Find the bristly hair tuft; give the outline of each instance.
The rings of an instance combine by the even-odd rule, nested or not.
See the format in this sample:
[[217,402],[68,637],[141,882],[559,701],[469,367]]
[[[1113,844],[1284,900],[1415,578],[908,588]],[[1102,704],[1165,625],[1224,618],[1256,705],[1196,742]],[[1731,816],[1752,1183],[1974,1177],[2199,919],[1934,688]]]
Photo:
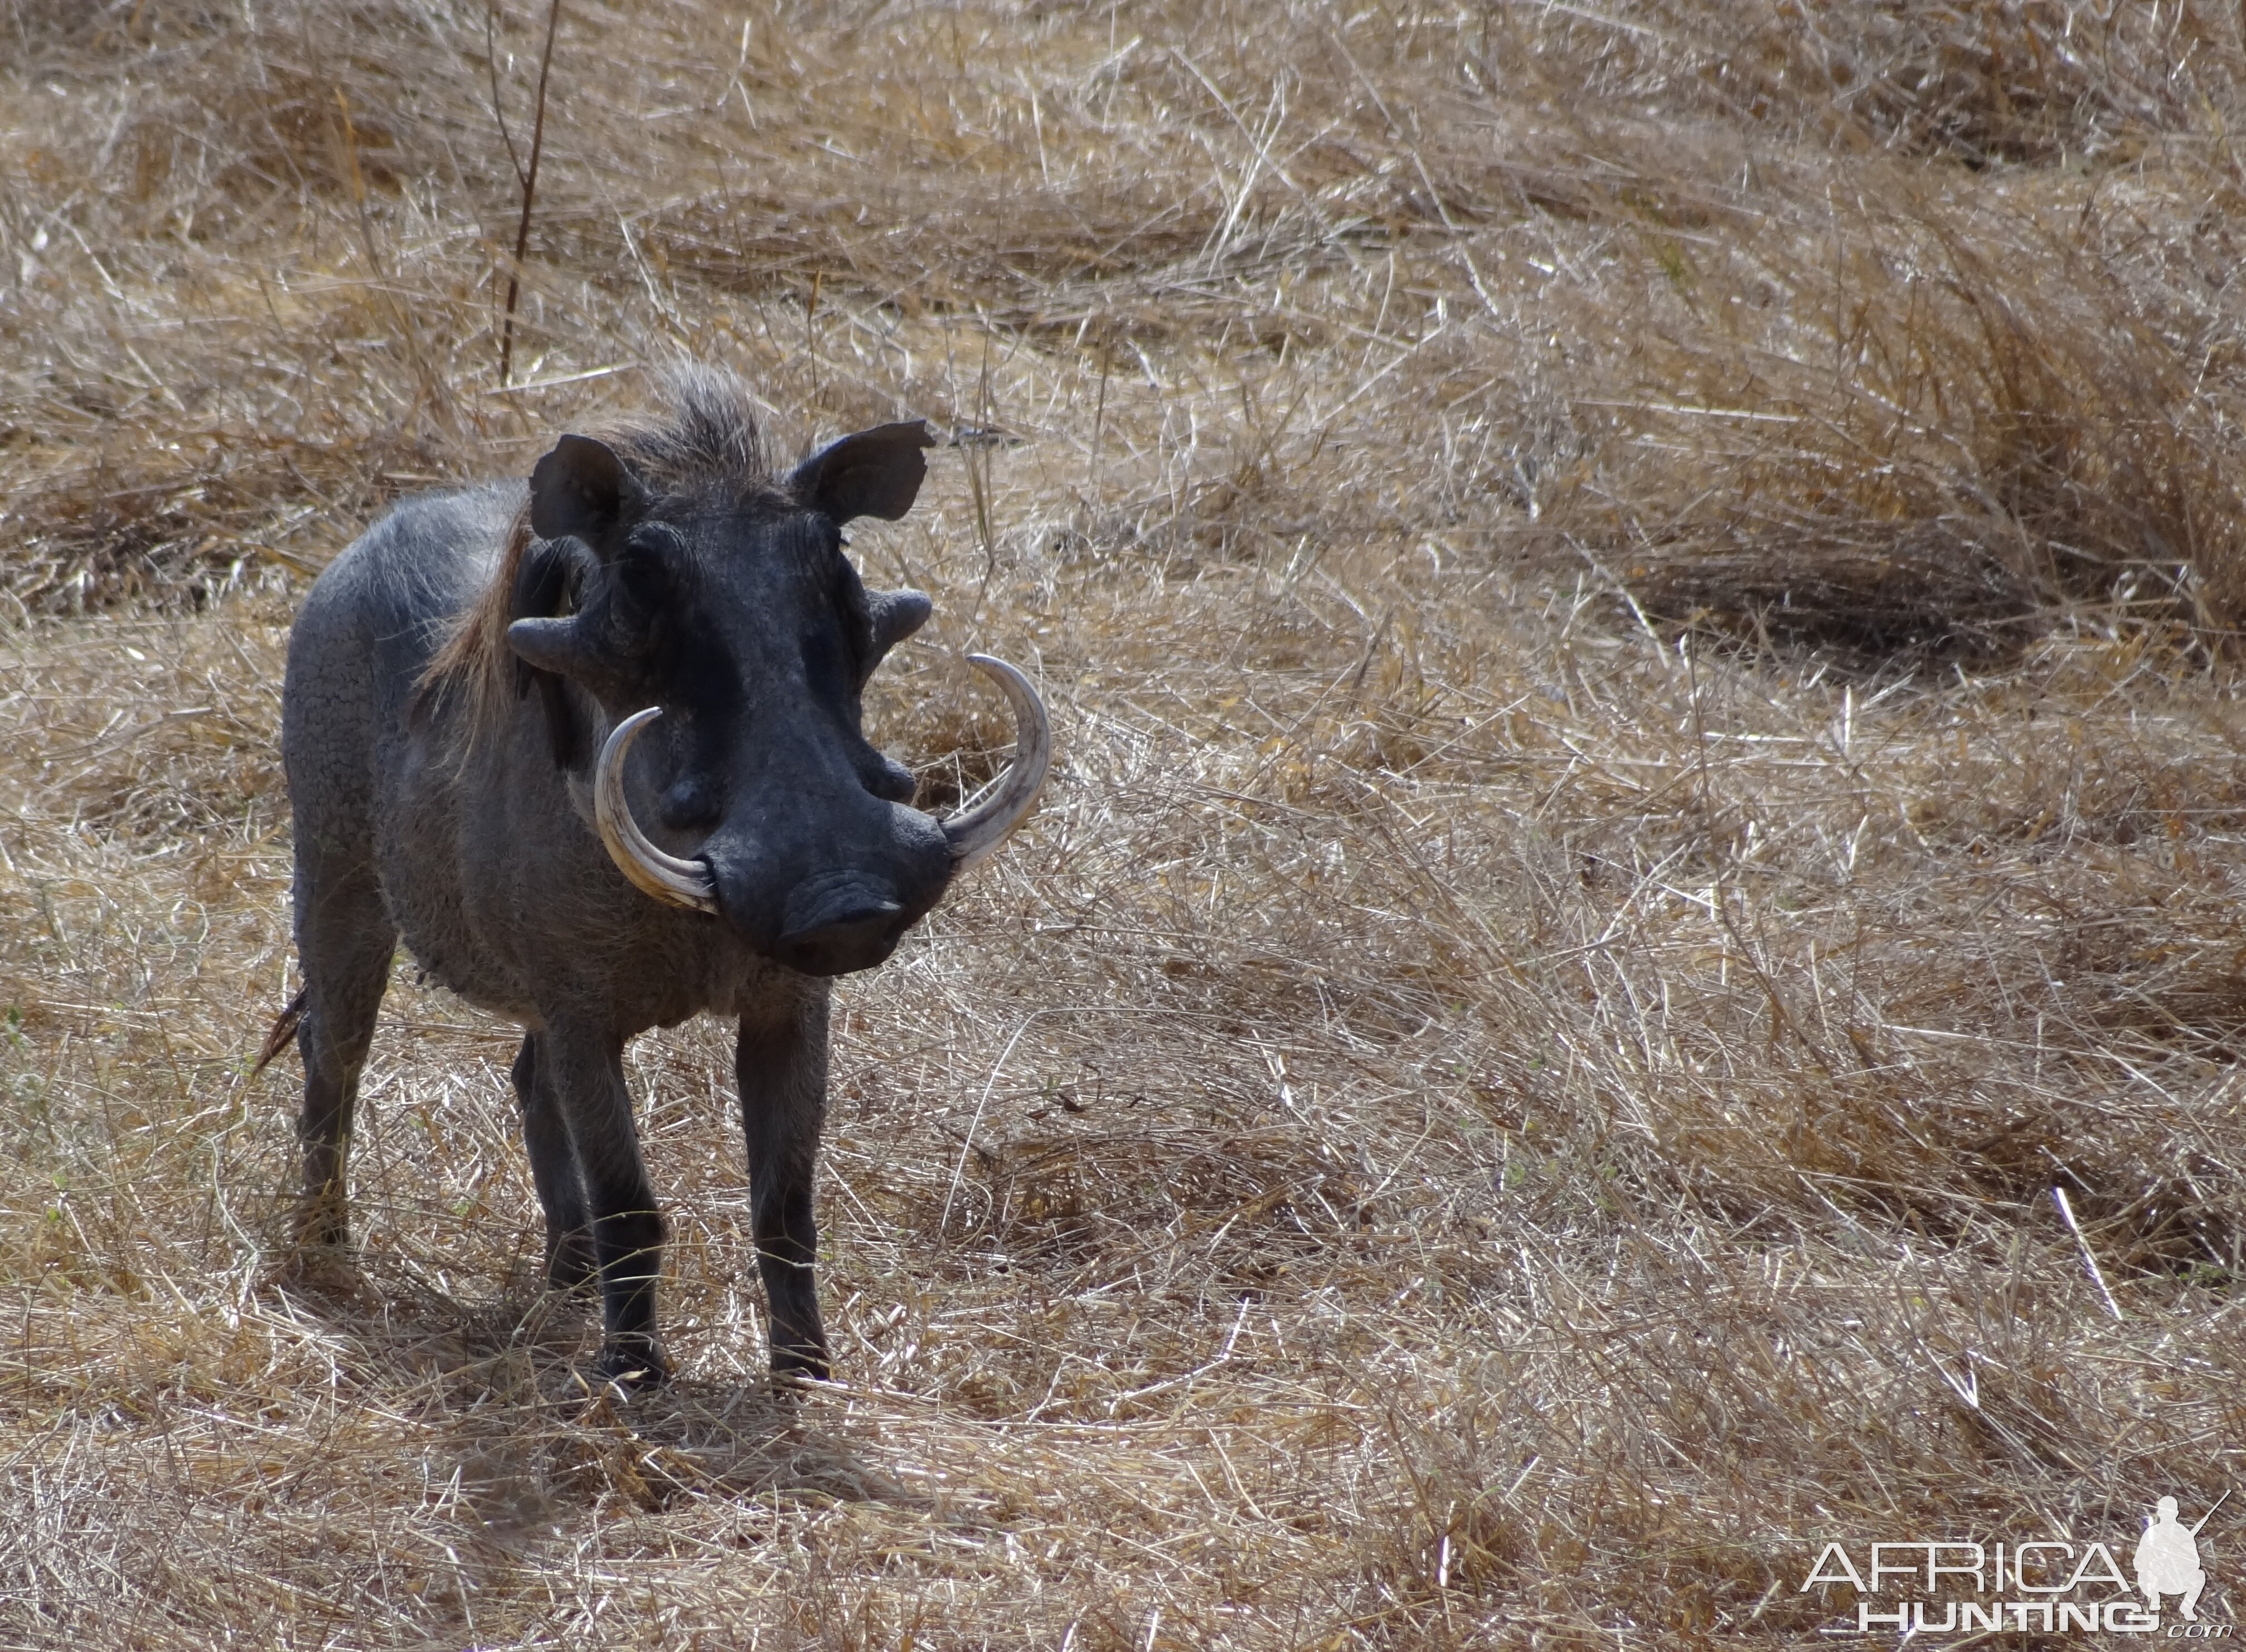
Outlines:
[[[704,364],[690,363],[668,371],[660,377],[654,406],[638,417],[588,432],[613,449],[653,498],[656,510],[739,506],[760,500],[779,500],[780,485],[771,471],[754,395],[738,375]],[[504,716],[514,692],[513,661],[505,639],[514,586],[523,557],[534,540],[527,500],[512,524],[488,584],[461,613],[416,687],[417,710],[454,697],[470,709],[459,725],[466,744]]]

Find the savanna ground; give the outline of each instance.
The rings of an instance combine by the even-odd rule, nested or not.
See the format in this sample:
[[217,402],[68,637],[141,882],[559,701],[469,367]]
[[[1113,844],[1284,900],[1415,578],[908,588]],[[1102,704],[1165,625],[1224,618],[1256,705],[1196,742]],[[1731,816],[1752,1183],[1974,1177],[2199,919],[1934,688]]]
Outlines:
[[[1820,1544],[1915,1536],[2133,1538],[2162,1492],[2196,1519],[2241,1468],[2246,923],[2241,923],[2246,160],[2246,42],[2215,4],[1712,0],[1437,4],[563,3],[509,366],[499,365],[547,10],[527,0],[8,0],[0,20],[0,1642],[9,1646],[1640,1647],[1802,1645],[1853,1602],[1799,1589]],[[927,415],[947,439],[913,517],[855,535],[869,578],[934,593],[938,618],[883,671],[870,719],[945,806],[1004,762],[1004,711],[957,663],[975,646],[1032,667],[1055,710],[1059,758],[1041,814],[882,969],[843,985],[821,1212],[838,1385],[794,1397],[768,1388],[724,1030],[697,1023],[633,1049],[647,1145],[677,1232],[664,1310],[679,1381],[620,1406],[575,1381],[592,1326],[533,1288],[541,1230],[504,1082],[511,1035],[399,970],[369,1074],[354,1171],[361,1284],[292,1289],[281,1266],[296,1071],[248,1062],[293,982],[276,724],[285,628],[307,578],[392,497],[453,478],[522,471],[557,432],[642,397],[650,368],[685,355],[748,374],[789,450],[875,419]],[[2202,1533],[2218,1625],[2246,1561],[2236,1500]]]

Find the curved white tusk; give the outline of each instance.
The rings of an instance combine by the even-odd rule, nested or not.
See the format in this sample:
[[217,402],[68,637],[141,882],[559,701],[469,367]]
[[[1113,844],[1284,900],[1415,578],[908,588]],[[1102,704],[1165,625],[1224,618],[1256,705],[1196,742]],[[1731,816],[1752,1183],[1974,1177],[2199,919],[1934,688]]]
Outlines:
[[1048,772],[1051,755],[1051,728],[1045,707],[1027,678],[1015,666],[989,656],[969,655],[968,662],[998,683],[1010,703],[1018,730],[1013,762],[993,793],[977,807],[943,821],[956,876],[987,859],[1032,811]]
[[597,760],[594,784],[596,823],[605,847],[626,878],[645,894],[671,905],[715,914],[718,910],[714,883],[703,863],[672,855],[655,846],[636,825],[623,792],[623,762],[631,744],[647,725],[662,715],[661,707],[649,707],[618,723],[607,739]]

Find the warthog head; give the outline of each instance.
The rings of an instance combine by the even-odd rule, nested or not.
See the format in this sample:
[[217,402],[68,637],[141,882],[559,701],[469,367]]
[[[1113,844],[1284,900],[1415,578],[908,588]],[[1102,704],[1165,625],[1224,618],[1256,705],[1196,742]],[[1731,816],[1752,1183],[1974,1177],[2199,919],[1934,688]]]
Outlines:
[[[527,546],[514,581],[505,640],[521,663],[521,686],[541,688],[557,761],[576,768],[590,759],[602,839],[625,876],[656,900],[713,914],[761,954],[810,975],[832,976],[875,966],[938,901],[956,873],[989,853],[1031,809],[1046,769],[1049,738],[1044,709],[1021,673],[998,661],[970,656],[1009,696],[1019,730],[1015,765],[987,802],[941,822],[909,806],[915,778],[863,738],[860,697],[881,659],[929,617],[929,599],[915,591],[868,592],[842,550],[841,527],[857,516],[903,517],[925,476],[926,427],[915,421],[845,437],[782,477],[745,493],[658,493],[614,447],[583,436],[565,436],[533,471]],[[595,754],[577,693],[596,700],[612,730]]]

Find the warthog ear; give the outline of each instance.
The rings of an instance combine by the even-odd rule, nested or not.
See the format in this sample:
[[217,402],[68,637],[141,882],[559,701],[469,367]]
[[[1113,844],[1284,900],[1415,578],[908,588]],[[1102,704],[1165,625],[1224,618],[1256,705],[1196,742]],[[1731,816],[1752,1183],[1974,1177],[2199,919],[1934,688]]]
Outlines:
[[909,511],[927,472],[922,450],[934,445],[924,420],[881,425],[841,438],[803,462],[789,475],[788,485],[807,506],[822,512],[839,526],[863,515],[896,521]]
[[553,449],[535,464],[530,480],[530,518],[533,532],[548,540],[570,535],[601,548],[619,525],[637,519],[648,502],[645,490],[610,447],[593,438],[570,434],[561,437]]

